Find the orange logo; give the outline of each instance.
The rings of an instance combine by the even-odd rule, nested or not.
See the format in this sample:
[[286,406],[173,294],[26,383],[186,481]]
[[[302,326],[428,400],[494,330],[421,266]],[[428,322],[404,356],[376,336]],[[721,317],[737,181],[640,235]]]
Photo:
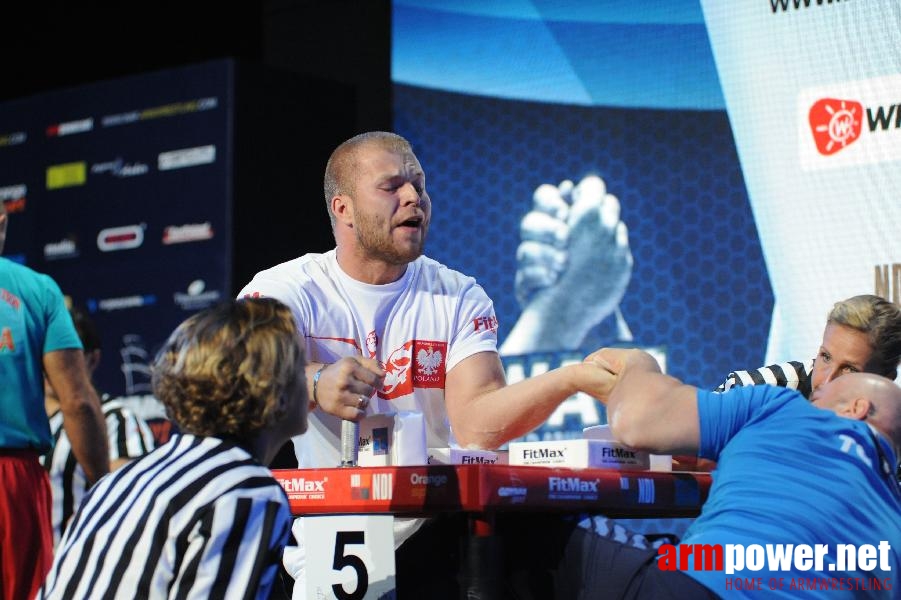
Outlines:
[[809,112],[809,122],[817,149],[822,155],[832,155],[843,149],[858,139],[860,135],[862,124],[861,117],[863,110],[861,103],[851,100],[844,100],[832,98],[823,98],[814,103]]
[[11,352],[15,352],[15,343],[13,339],[11,329],[8,327],[4,327],[0,333],[0,350],[6,350]]

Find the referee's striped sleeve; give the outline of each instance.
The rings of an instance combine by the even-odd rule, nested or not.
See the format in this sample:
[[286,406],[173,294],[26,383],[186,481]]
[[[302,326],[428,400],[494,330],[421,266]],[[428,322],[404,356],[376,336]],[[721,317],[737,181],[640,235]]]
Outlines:
[[751,370],[730,372],[725,381],[715,388],[715,392],[725,392],[735,387],[740,387],[748,385],[761,385],[766,384],[798,390],[807,398],[810,394],[810,383],[813,361],[802,362],[796,361],[788,361]]
[[104,410],[110,444],[110,459],[113,460],[121,458],[126,459],[142,456],[154,448],[155,444],[152,431],[146,421],[137,417],[131,410],[116,401],[106,403]]
[[202,542],[202,558],[199,562],[201,580],[211,583],[208,589],[193,589],[193,595],[221,599],[227,595],[237,598],[255,598],[263,583],[268,581],[267,586],[274,580],[281,548],[287,543],[289,520],[284,520],[280,514],[280,506],[274,502],[244,497],[224,502],[217,506],[210,522],[212,528],[209,539]]

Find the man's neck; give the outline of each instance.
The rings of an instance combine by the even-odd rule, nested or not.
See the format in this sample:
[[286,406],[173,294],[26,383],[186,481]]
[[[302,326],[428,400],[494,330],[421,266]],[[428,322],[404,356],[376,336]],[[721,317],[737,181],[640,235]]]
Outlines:
[[894,454],[895,463],[892,467],[897,470],[898,466],[898,461],[901,460],[901,440],[895,440],[886,432],[882,430],[869,421],[865,421],[874,435],[877,444],[884,440]]
[[339,247],[336,254],[338,264],[342,271],[351,278],[366,284],[381,285],[392,283],[402,278],[406,271],[409,263],[400,265],[387,263],[381,260],[373,259],[368,259],[354,255],[350,252],[344,251]]

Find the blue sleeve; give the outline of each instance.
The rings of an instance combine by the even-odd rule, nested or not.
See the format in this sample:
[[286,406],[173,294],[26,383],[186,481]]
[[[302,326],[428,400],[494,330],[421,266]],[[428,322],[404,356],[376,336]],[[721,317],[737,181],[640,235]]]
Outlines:
[[50,277],[43,276],[44,291],[43,295],[44,301],[44,308],[47,324],[43,352],[46,353],[62,349],[82,349],[83,347],[65,303],[63,295],[58,286]]
[[769,413],[793,396],[798,395],[797,391],[768,385],[755,385],[734,388],[722,393],[698,389],[697,395],[700,435],[699,457],[718,461],[719,454],[730,440],[742,429],[751,422]]

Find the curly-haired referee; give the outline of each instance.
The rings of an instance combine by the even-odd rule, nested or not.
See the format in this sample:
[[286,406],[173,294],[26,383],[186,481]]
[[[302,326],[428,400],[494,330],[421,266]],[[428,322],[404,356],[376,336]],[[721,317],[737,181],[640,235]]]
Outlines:
[[288,539],[291,519],[287,497],[266,466],[289,438],[306,431],[308,402],[304,373],[305,359],[290,311],[275,299],[252,299],[221,304],[191,316],[173,332],[153,363],[153,389],[180,430],[167,443],[99,481],[89,493],[67,529],[40,597],[60,599],[114,597],[145,598],[267,598],[277,571],[282,550]]

